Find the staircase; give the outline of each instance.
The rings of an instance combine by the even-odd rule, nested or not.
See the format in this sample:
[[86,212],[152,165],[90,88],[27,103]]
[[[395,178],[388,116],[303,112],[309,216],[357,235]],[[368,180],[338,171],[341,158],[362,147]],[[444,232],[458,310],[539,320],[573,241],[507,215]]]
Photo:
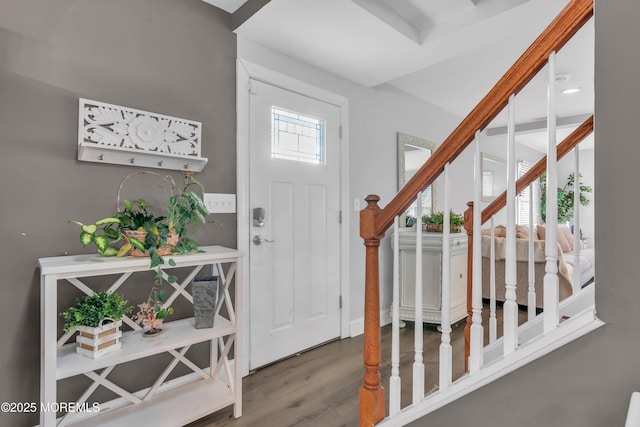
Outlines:
[[[367,207],[360,212],[360,233],[366,247],[364,359],[364,383],[360,390],[360,426],[392,426],[403,425],[424,415],[507,374],[602,325],[595,315],[594,284],[582,288],[579,284],[579,267],[575,270],[571,295],[560,302],[558,268],[557,196],[553,191],[547,192],[547,230],[545,251],[544,304],[541,313],[535,310],[535,290],[529,285],[529,306],[527,322],[519,326],[516,298],[516,233],[515,212],[516,196],[546,171],[547,188],[557,188],[557,161],[573,149],[578,157],[577,144],[593,131],[593,117],[589,118],[560,145],[556,144],[555,77],[555,55],[593,15],[593,0],[572,0],[415,174],[385,208],[378,206],[379,196],[371,195],[366,198]],[[442,277],[442,339],[440,349],[439,371],[429,375],[439,378],[438,390],[426,394],[424,385],[425,367],[423,361],[421,328],[416,328],[412,384],[414,400],[404,409],[399,403],[402,380],[399,376],[398,245],[394,245],[394,273],[392,319],[391,377],[383,380],[389,384],[389,407],[385,408],[385,391],[379,369],[381,364],[380,339],[379,265],[378,250],[386,231],[393,227],[394,236],[398,236],[399,218],[413,202],[417,202],[417,218],[421,218],[421,193],[442,174],[444,178],[443,272]],[[450,294],[448,257],[450,196],[449,165],[474,142],[474,199],[465,215],[465,228],[468,238],[468,314],[465,332],[465,350],[466,374],[452,382],[452,348],[450,344],[451,325],[448,311]],[[516,180],[515,130],[514,97],[548,64],[548,137],[547,156],[530,169],[520,180]],[[492,340],[485,346],[483,324],[481,227],[497,213],[506,208],[506,252],[505,267],[506,297],[503,307],[502,337],[497,338],[495,321],[488,324]],[[480,142],[487,126],[505,107],[508,117],[507,191],[481,212],[482,184]],[[421,257],[417,255],[415,294],[416,324],[420,324],[422,309]],[[421,227],[416,227],[416,252],[420,252],[422,237]],[[579,197],[575,197],[574,211],[579,212]],[[580,161],[576,160],[575,173],[579,176]],[[574,238],[574,247],[580,248],[577,234]],[[579,230],[579,214],[573,224]],[[532,254],[529,260],[529,268],[533,269]],[[495,299],[491,299],[491,308],[495,307]],[[532,241],[528,253],[533,254]],[[531,211],[529,224],[534,223]]]

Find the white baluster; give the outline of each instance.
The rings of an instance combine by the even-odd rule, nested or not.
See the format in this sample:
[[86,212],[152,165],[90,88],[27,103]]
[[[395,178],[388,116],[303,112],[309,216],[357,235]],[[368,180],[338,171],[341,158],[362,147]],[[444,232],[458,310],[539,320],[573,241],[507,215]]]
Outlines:
[[472,277],[472,324],[470,330],[470,342],[469,371],[472,374],[479,371],[483,365],[483,343],[482,308],[482,276],[481,231],[481,211],[482,207],[481,203],[482,185],[481,157],[480,146],[480,131],[477,131],[475,137],[476,141],[474,163],[474,196],[473,219],[473,254]]
[[503,322],[503,332],[504,354],[506,355],[514,351],[517,345],[518,309],[516,301],[517,272],[516,247],[516,229],[515,225],[516,209],[516,194],[515,190],[516,172],[515,145],[515,126],[514,95],[510,95],[508,105],[508,126],[507,163],[507,225],[506,234],[505,281],[506,289],[503,310],[504,317]]
[[546,201],[546,232],[545,253],[546,261],[543,285],[544,302],[544,333],[548,333],[557,327],[559,320],[559,280],[557,275],[558,267],[557,202],[557,161],[556,130],[555,83],[555,52],[551,52],[548,61],[549,72],[548,79],[548,127]]
[[450,278],[450,189],[449,162],[444,167],[444,209],[443,232],[442,281],[441,322],[441,327],[440,364],[439,386],[440,390],[447,389],[452,381],[452,349],[451,345],[450,294],[451,281]]
[[580,231],[580,217],[579,213],[580,209],[580,178],[579,155],[579,150],[577,145],[574,150],[575,154],[574,191],[574,206],[573,237],[574,254],[573,267],[573,294],[576,295],[581,289],[581,273],[580,254],[581,250]]
[[528,320],[532,321],[536,314],[536,303],[535,280],[534,248],[534,228],[533,197],[534,183],[529,185],[529,230],[528,253]]
[[399,310],[399,216],[394,217],[393,234],[393,291],[392,314],[392,340],[391,363],[390,392],[389,398],[390,400],[389,407],[390,417],[396,414],[400,411],[401,399],[401,381],[399,368],[400,362],[400,354],[399,331],[400,327]]
[[422,191],[417,194],[417,210],[416,241],[416,273],[415,296],[415,315],[414,313],[415,324],[414,347],[415,351],[413,369],[413,404],[420,402],[424,397],[424,375],[423,352],[423,309],[422,252]]
[[492,343],[497,340],[497,327],[496,304],[496,282],[495,259],[495,233],[494,216],[492,216],[490,222],[491,231],[490,238],[490,306],[489,329],[489,342]]

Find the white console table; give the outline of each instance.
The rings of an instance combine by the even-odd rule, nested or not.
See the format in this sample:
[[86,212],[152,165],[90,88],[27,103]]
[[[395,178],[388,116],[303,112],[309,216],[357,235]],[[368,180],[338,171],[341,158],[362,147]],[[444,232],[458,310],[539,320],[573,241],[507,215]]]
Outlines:
[[[191,266],[191,271],[182,281],[162,286],[173,287],[173,292],[165,299],[168,307],[179,295],[194,303],[186,287],[206,265],[213,269],[202,274],[219,276],[223,301],[227,309],[227,317],[216,312],[215,327],[206,329],[195,329],[194,317],[163,323],[164,334],[155,338],[143,338],[140,326],[125,315],[122,321],[133,329],[122,334],[122,349],[96,359],[88,358],[75,353],[76,343],[67,343],[73,333],[58,338],[57,287],[66,281],[87,294],[94,294],[93,290],[79,279],[92,276],[118,275],[108,291],[116,291],[134,273],[149,270],[149,258],[126,257],[122,258],[87,255],[41,258],[39,262],[41,273],[41,386],[40,399],[42,404],[56,404],[57,381],[76,375],[84,375],[94,381],[76,401],[80,404],[87,401],[98,386],[102,385],[121,397],[107,402],[100,402],[100,412],[70,412],[57,420],[55,411],[40,411],[40,426],[142,426],[147,425],[172,427],[186,424],[227,406],[234,405],[234,417],[240,417],[242,413],[241,335],[242,265],[243,254],[235,250],[217,246],[201,247],[202,253],[170,256],[176,263],[175,267],[163,266],[163,270]],[[171,354],[173,359],[150,388],[129,392],[106,378],[117,365],[164,352]],[[193,344],[210,342],[210,367],[201,369],[184,355]],[[193,373],[177,378],[166,380],[179,361],[189,367]],[[230,296],[229,284],[235,283],[235,308]],[[233,354],[233,365],[229,359],[229,353]]]
[[[442,256],[443,234],[434,232],[422,232],[423,290],[423,323],[441,324],[442,319],[441,295],[442,271]],[[400,298],[399,305],[400,319],[413,321],[415,317],[416,250],[416,232],[414,228],[401,228],[399,234],[400,276]],[[467,237],[465,233],[450,233],[450,273],[451,281],[450,316],[452,324],[467,316],[466,304],[467,270]]]

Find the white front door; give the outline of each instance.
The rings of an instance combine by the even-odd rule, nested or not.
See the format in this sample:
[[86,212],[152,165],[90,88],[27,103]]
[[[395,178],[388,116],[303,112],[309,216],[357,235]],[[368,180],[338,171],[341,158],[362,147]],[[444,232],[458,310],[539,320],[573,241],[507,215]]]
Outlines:
[[249,257],[250,271],[250,369],[254,369],[340,336],[340,155],[339,145],[340,107],[251,79],[250,113],[249,194],[251,212],[249,228],[251,241]]

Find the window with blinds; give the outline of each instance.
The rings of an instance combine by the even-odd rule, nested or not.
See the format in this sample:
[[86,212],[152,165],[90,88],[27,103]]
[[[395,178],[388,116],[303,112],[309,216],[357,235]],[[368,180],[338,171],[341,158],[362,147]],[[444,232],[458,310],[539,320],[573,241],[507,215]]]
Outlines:
[[[521,225],[529,225],[529,219],[530,191],[533,190],[533,223],[536,224],[538,223],[540,200],[540,192],[539,181],[537,180],[519,194],[517,198],[517,223]],[[533,164],[526,161],[518,161],[518,178],[521,178],[525,173],[529,171]]]

